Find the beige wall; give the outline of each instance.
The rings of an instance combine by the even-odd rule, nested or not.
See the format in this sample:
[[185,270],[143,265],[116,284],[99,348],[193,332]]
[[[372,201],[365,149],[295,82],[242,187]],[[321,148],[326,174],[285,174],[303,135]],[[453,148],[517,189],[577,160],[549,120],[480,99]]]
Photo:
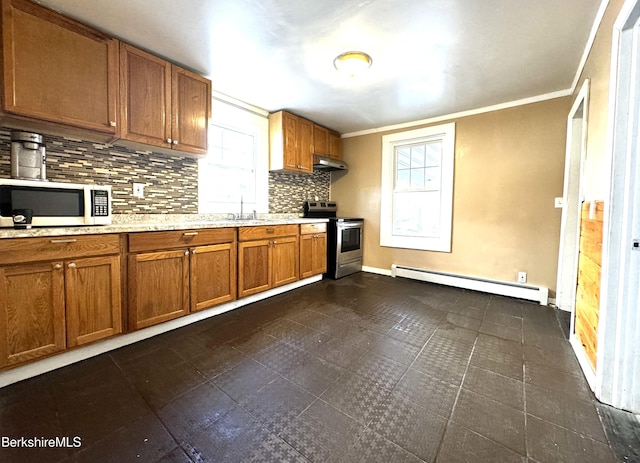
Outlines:
[[343,154],[350,167],[348,173],[332,173],[332,199],[338,201],[340,216],[364,216],[365,222],[364,265],[388,270],[393,263],[435,270],[516,282],[518,271],[528,271],[528,282],[555,290],[561,210],[554,208],[554,197],[562,196],[567,114],[570,108],[571,98],[562,98],[458,119],[456,123],[454,203],[452,253],[443,253],[380,247],[379,242],[382,133],[373,134],[344,139]]
[[585,199],[590,200],[608,200],[608,184],[609,166],[607,158],[607,135],[609,94],[613,25],[622,7],[624,0],[610,0],[592,48],[590,52],[579,82],[572,99],[572,102],[580,90],[585,79],[590,79],[589,103],[587,122],[587,155],[584,173]]

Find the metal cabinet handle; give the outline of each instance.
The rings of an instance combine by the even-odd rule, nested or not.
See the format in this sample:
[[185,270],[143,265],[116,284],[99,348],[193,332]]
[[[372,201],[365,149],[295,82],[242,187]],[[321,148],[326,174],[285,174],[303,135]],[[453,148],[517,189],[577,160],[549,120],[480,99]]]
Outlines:
[[187,232],[183,233],[183,236],[197,236],[198,234],[198,232]]
[[117,123],[116,125],[116,121],[110,121],[109,124],[111,127],[116,127]]
[[53,244],[68,243],[73,243],[77,242],[77,239],[53,239],[49,241]]
[[172,144],[173,143],[175,145],[177,145],[179,142],[177,140],[173,140]]
[[73,263],[68,264],[68,267],[72,269],[78,268],[77,267],[77,265],[76,264],[72,262]]
[[266,233],[274,233],[275,231],[275,229],[273,228],[267,228],[266,231]]
[[277,243],[276,239],[275,241],[274,239],[273,244],[276,245]]
[[62,264],[58,263],[56,264],[54,264],[53,268],[57,270],[58,270],[62,268]]
[[197,249],[194,249],[190,252],[195,255],[197,251],[195,250]]
[[172,143],[172,139],[171,138],[167,138],[167,143],[171,144]]
[[189,255],[189,251],[187,251],[189,250],[185,251],[184,255],[187,256]]

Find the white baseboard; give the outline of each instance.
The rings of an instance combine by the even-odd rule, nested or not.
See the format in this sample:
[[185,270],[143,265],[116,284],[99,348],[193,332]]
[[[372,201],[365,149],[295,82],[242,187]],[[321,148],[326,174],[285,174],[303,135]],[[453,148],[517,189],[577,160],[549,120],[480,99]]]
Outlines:
[[322,275],[317,275],[312,277],[240,299],[210,309],[195,313],[130,333],[118,336],[59,354],[0,373],[0,388],[77,362],[108,352],[127,345],[200,321],[285,292],[322,280]]
[[362,266],[362,271],[366,272],[371,273],[388,276],[391,276],[391,270],[387,269],[377,268],[376,267]]
[[479,291],[488,293],[535,301],[542,305],[548,305],[549,301],[548,294],[548,288],[526,285],[499,280],[495,280],[463,275],[431,271],[430,270],[397,265],[393,264],[391,267],[391,276],[395,277],[397,276],[450,286]]

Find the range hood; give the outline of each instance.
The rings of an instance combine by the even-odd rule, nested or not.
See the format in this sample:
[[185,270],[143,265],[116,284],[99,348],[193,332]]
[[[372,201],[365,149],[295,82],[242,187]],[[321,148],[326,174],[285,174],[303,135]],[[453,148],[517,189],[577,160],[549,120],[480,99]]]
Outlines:
[[331,158],[327,156],[317,155],[314,154],[314,158],[313,171],[323,171],[344,170],[348,170],[348,165],[344,161],[337,159]]

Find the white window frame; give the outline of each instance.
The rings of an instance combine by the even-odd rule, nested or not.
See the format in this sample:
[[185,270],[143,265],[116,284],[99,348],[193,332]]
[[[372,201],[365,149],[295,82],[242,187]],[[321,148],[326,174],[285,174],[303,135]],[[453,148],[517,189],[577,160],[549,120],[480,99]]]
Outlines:
[[[380,246],[443,252],[451,252],[453,205],[454,156],[455,150],[455,122],[441,125],[390,134],[382,136],[382,154]],[[442,140],[441,182],[440,191],[440,219],[439,236],[435,237],[408,236],[394,235],[393,230],[393,207],[396,172],[395,148],[402,145]]]
[[[254,210],[259,213],[268,213],[268,168],[269,154],[267,113],[239,102],[234,102],[231,98],[225,97],[224,101],[220,98],[213,97],[212,102],[212,116],[211,126],[216,126],[253,136],[255,149],[255,163],[256,195],[255,202],[244,201],[243,208],[243,213],[250,213]],[[208,200],[204,192],[203,183],[216,180],[208,177],[200,166],[206,162],[206,157],[199,160],[198,179],[199,188],[198,197],[198,207],[199,213],[240,213],[240,199],[237,204],[225,202],[216,202]]]

